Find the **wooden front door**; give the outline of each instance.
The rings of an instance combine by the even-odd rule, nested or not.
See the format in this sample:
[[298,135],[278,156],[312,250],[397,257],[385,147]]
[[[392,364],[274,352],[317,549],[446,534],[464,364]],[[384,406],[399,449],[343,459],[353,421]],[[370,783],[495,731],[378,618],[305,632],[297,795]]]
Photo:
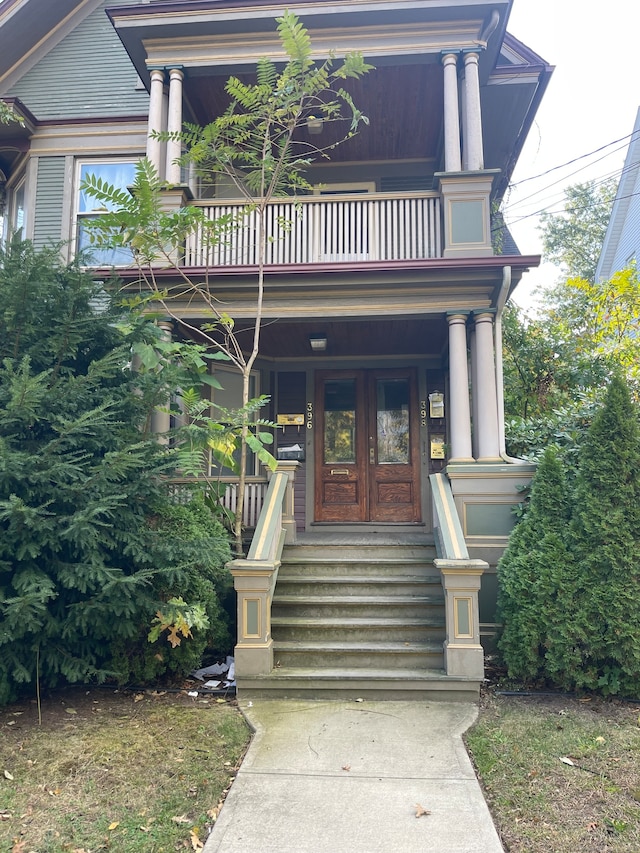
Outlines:
[[416,522],[421,520],[416,376],[411,369],[394,370],[323,371],[316,375],[316,477],[315,520],[327,522],[384,522],[397,523]]

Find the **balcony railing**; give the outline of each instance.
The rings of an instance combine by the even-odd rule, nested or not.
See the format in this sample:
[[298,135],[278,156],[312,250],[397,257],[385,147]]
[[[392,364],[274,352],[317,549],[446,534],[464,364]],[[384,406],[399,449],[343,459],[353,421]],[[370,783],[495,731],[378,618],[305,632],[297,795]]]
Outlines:
[[[442,256],[440,197],[435,193],[415,192],[402,194],[386,193],[359,195],[308,196],[297,199],[277,199],[268,206],[266,226],[268,238],[266,264],[299,264],[337,262],[357,262],[437,258]],[[185,265],[195,267],[254,265],[258,263],[257,228],[257,214],[252,212],[242,216],[243,202],[195,202],[205,209],[210,221],[228,215],[236,221],[222,240],[214,245],[206,246],[198,234],[189,239],[185,253]]]

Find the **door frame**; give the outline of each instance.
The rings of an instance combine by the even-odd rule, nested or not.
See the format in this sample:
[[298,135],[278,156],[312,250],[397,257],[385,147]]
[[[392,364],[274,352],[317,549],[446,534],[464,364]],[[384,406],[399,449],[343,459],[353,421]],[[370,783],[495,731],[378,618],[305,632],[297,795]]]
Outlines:
[[[423,481],[420,448],[422,439],[418,403],[420,389],[417,368],[410,367],[387,367],[328,369],[315,370],[313,378],[314,420],[313,455],[313,523],[408,524],[422,523]],[[407,379],[409,388],[409,464],[377,463],[377,379]],[[324,463],[324,456],[324,382],[333,379],[354,379],[356,384],[355,439],[355,461],[346,463]],[[335,513],[325,505],[323,498],[327,473],[326,468],[337,478],[331,480],[336,498]],[[401,499],[394,504],[393,494],[399,495]],[[408,491],[409,501],[402,500]],[[385,498],[376,500],[381,494],[386,494]]]

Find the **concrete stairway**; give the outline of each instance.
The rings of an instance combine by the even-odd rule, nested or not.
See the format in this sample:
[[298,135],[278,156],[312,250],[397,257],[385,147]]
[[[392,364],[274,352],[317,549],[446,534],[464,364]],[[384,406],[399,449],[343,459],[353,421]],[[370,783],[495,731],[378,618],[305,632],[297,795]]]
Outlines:
[[270,676],[238,679],[238,687],[243,694],[262,695],[355,698],[395,698],[423,696],[430,698],[476,698],[478,690],[477,680],[447,678],[443,668],[443,644],[445,637],[444,601],[440,577],[433,564],[435,553],[431,547],[410,545],[300,545],[285,547],[274,594],[271,623],[274,646],[274,669]]

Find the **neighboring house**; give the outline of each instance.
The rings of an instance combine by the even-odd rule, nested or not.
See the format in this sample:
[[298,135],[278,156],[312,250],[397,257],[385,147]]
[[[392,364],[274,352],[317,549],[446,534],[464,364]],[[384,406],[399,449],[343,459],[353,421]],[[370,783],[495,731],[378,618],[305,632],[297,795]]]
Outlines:
[[[265,0],[160,0],[142,3],[90,0],[5,0],[0,3],[0,96],[14,103],[26,124],[0,128],[0,167],[6,180],[5,230],[19,228],[38,245],[64,240],[68,254],[83,240],[83,218],[97,215],[78,187],[88,171],[126,187],[137,159],[147,153],[169,182],[181,184],[173,158],[148,132],[179,128],[183,119],[204,124],[224,106],[223,85],[230,72],[250,73],[259,55],[279,56],[274,18],[287,7],[299,15],[319,51],[360,50],[377,68],[352,90],[370,125],[308,172],[319,193],[300,200],[307,229],[297,240],[279,241],[267,273],[264,328],[253,390],[271,395],[271,416],[286,424],[276,437],[279,447],[301,445],[300,460],[287,462],[285,503],[265,511],[261,539],[254,543],[250,562],[234,565],[240,626],[236,660],[240,688],[322,693],[344,685],[356,693],[434,689],[447,694],[477,689],[483,670],[480,636],[495,628],[495,566],[508,538],[519,487],[530,479],[533,470],[505,456],[501,380],[501,314],[506,300],[537,256],[521,256],[507,233],[492,241],[491,212],[500,202],[553,69],[505,30],[513,0],[351,0],[341,3],[293,0],[281,7]],[[250,320],[254,305],[245,295],[256,273],[251,256],[232,250],[218,258],[215,278],[220,297],[235,320]],[[184,189],[184,201],[217,209],[235,204],[224,188],[192,186]],[[274,594],[273,586],[280,560],[272,519],[283,509],[288,541]],[[267,479],[257,467],[249,485],[247,506],[259,508]],[[238,401],[237,376],[221,370],[225,406]],[[198,244],[188,246],[184,263],[195,276],[204,262]],[[198,320],[198,306],[191,305],[189,318]]]
[[624,269],[637,260],[640,249],[640,110],[639,108],[620,179],[595,276],[596,281],[605,281],[610,279],[614,273]]

